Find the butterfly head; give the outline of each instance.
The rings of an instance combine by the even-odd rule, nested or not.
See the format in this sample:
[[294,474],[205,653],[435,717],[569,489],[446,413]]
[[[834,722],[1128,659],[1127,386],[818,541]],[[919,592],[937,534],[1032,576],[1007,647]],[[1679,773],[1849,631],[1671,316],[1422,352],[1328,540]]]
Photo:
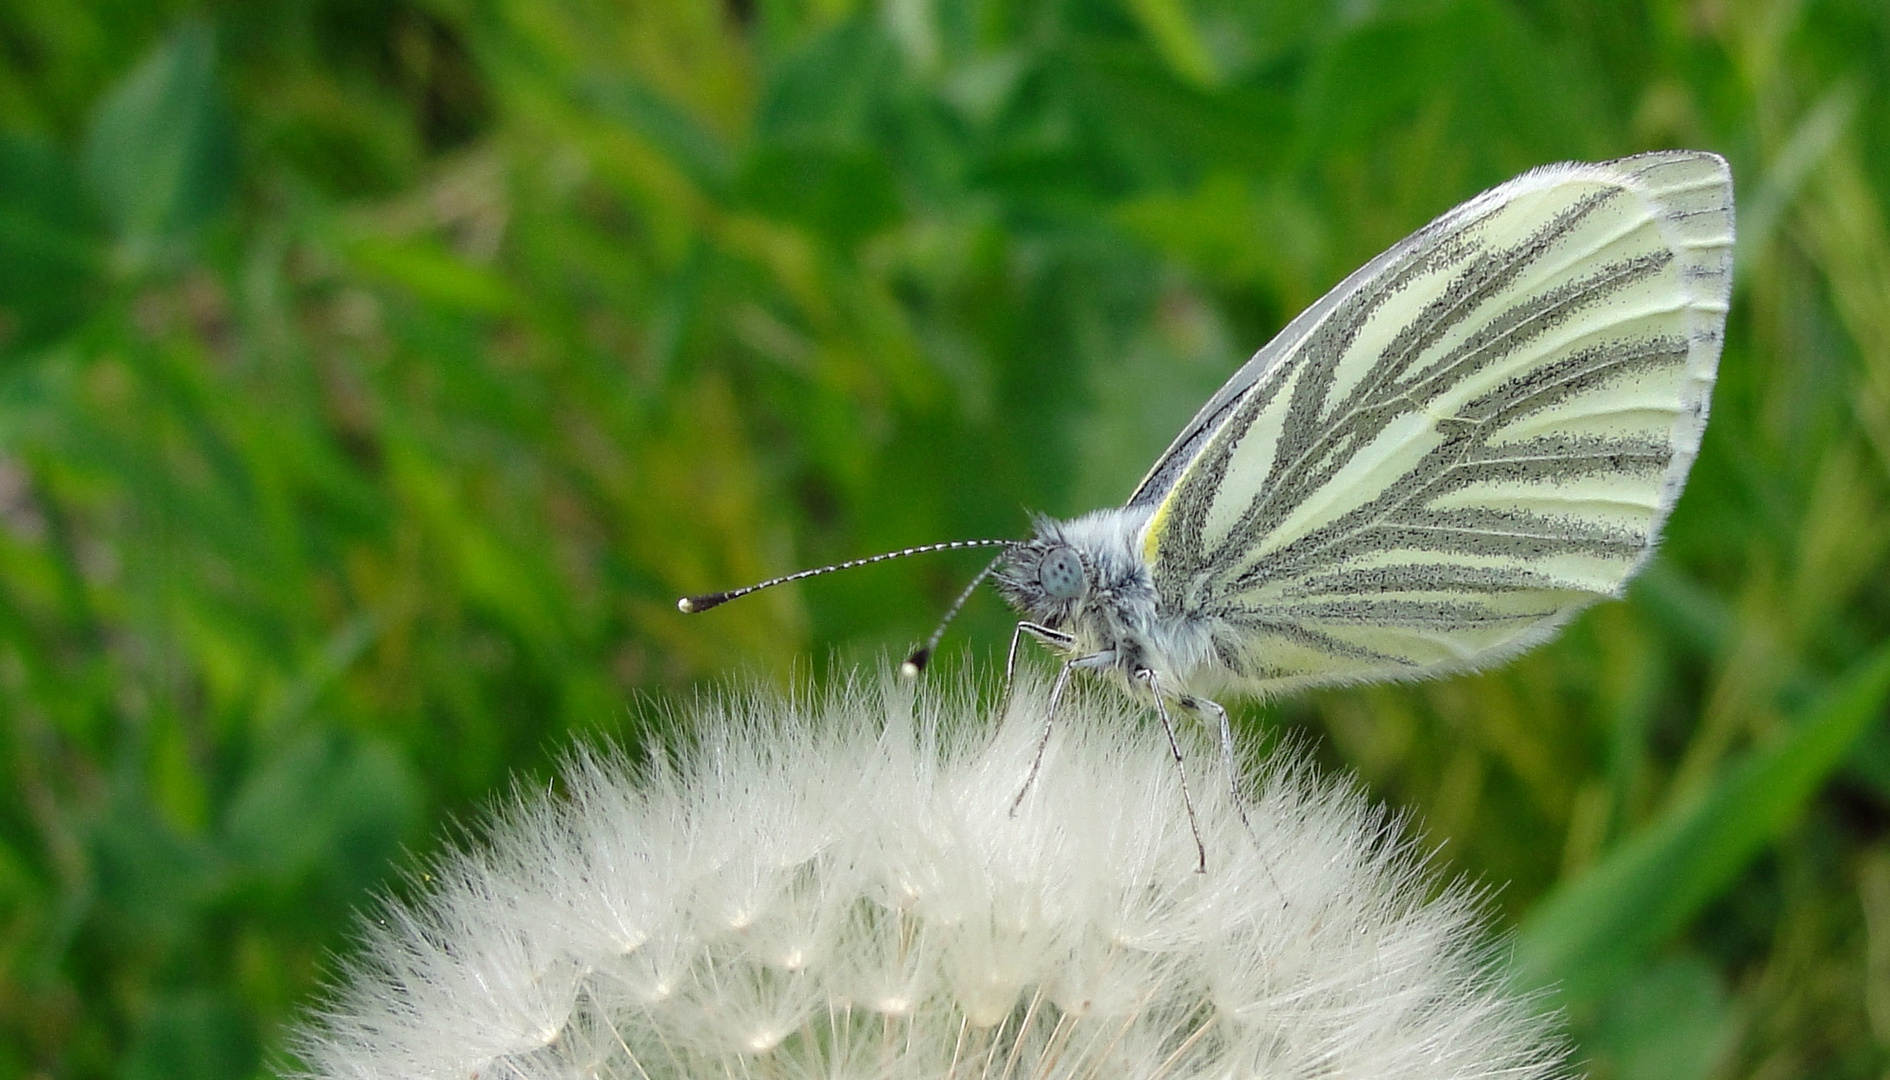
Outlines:
[[997,587],[1006,601],[1033,621],[1054,627],[1067,623],[1091,589],[1093,570],[1076,547],[1060,539],[1039,537],[1013,547],[1006,552],[994,577]]

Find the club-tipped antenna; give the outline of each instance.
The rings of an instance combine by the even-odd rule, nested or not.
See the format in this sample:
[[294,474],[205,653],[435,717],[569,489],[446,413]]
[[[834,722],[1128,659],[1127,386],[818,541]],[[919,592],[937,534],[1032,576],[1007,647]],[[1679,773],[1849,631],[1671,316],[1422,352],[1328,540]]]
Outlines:
[[948,626],[978,587],[994,572],[1002,558],[1001,556],[989,563],[968,583],[949,607],[938,624],[922,646],[914,651],[901,665],[899,673],[908,678],[915,678],[922,673]]
[[[1010,540],[981,539],[944,542],[918,546],[797,572],[728,591],[682,597],[676,604],[682,613],[698,613],[761,590],[815,576],[923,553],[982,547],[1007,547],[1016,543]],[[979,580],[991,571],[988,567]],[[959,605],[954,604],[954,613]]]

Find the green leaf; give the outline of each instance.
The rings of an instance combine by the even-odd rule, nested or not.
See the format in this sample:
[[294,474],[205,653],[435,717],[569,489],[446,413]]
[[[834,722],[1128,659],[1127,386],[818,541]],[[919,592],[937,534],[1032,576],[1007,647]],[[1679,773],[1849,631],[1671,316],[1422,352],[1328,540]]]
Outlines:
[[85,176],[135,266],[145,265],[191,235],[223,209],[234,190],[236,167],[234,124],[217,80],[215,39],[209,24],[192,20],[179,28],[107,94],[93,117],[84,151]]
[[310,874],[333,880],[337,895],[348,896],[378,880],[409,835],[420,809],[420,791],[410,767],[391,749],[379,742],[315,729],[278,748],[245,778],[231,801],[224,824],[225,847],[238,869],[267,882],[287,883]]
[[591,107],[629,128],[670,159],[694,184],[706,192],[715,193],[725,189],[733,171],[732,156],[720,136],[691,115],[634,77],[618,77],[589,81],[579,92]]
[[0,356],[32,348],[58,337],[83,319],[103,267],[97,226],[84,199],[73,197],[80,186],[73,165],[50,147],[8,134],[0,134]]
[[805,226],[846,246],[896,221],[902,210],[894,178],[882,155],[866,151],[820,145],[762,146],[752,155],[744,171],[740,192],[747,204],[764,214]]
[[217,1080],[244,1076],[254,1071],[259,1051],[242,1009],[226,994],[212,991],[192,990],[158,998],[141,1020],[137,1035],[118,1073],[129,1080]]
[[1173,73],[1182,80],[1200,88],[1211,88],[1221,83],[1221,74],[1183,0],[1127,0],[1129,10],[1153,46]]
[[1858,664],[1795,724],[1789,734],[1727,769],[1708,789],[1629,838],[1588,872],[1558,888],[1539,904],[1524,925],[1516,944],[1514,969],[1518,982],[1529,987],[1559,983],[1569,1000],[1588,1000],[1608,992],[1646,955],[1683,927],[1734,880],[1760,851],[1784,830],[1890,700],[1890,645]]
[[1592,1035],[1582,1041],[1583,1049],[1594,1055],[1602,1075],[1643,1080],[1700,1080],[1710,1074],[1735,1031],[1725,989],[1717,971],[1699,956],[1679,956],[1662,962],[1640,973],[1607,1000]]
[[408,290],[424,302],[471,312],[503,314],[516,309],[520,300],[504,277],[485,267],[467,261],[428,239],[396,240],[370,235],[347,241],[346,250],[354,265],[366,274]]
[[760,141],[886,146],[875,142],[875,129],[896,106],[889,100],[901,81],[896,49],[883,31],[880,21],[865,14],[857,14],[821,32],[775,65],[769,73],[755,112],[754,135]]

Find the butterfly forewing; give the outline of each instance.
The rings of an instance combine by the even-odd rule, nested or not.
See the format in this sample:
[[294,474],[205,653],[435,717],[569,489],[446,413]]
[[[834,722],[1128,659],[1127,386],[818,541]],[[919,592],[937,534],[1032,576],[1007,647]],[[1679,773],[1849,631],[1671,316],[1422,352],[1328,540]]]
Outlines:
[[1263,692],[1321,683],[1428,675],[1504,657],[1538,640],[1587,602],[1617,593],[1648,554],[1698,447],[1717,361],[1730,279],[1732,190],[1725,162],[1711,154],[1680,152],[1537,170],[1456,208],[1369,264],[1294,322],[1209,402],[1146,479],[1130,504],[1157,503],[1143,546],[1164,610],[1198,617],[1211,628],[1218,659],[1251,689]]

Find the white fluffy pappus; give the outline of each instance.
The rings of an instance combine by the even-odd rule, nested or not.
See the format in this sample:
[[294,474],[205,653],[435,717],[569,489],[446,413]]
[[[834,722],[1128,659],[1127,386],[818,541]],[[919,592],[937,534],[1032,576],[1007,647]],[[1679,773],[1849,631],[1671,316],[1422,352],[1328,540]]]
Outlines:
[[1567,1075],[1555,1022],[1506,990],[1472,889],[1440,883],[1397,820],[1348,784],[1318,779],[1301,756],[1277,754],[1247,776],[1250,831],[1234,808],[1212,752],[1187,761],[1208,867],[1200,874],[1177,771],[1161,729],[1116,692],[1075,693],[1063,703],[1039,776],[1012,814],[1043,726],[1044,688],[1022,685],[1001,725],[986,724],[972,694],[871,682],[800,703],[761,690],[697,708],[686,719],[692,742],[644,762],[580,751],[568,764],[564,795],[523,794],[495,817],[485,842],[439,859],[410,903],[385,903],[295,1046],[311,1076],[329,1078],[737,1077],[746,1080],[1006,1078],[1557,1078]]

